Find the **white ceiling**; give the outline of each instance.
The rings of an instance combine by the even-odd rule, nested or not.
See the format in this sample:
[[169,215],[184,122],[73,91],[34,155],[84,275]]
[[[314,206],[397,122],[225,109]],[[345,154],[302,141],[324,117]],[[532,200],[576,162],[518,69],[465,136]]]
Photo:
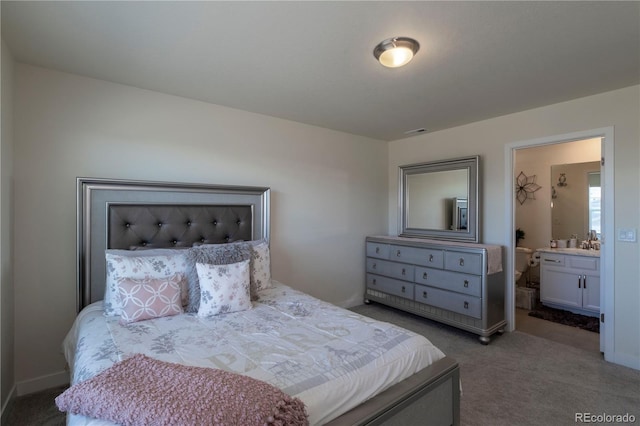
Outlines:
[[[293,2],[187,2],[173,1],[109,2],[39,2],[2,0],[2,37],[17,61],[333,129],[383,140],[406,138],[405,131],[421,128],[434,131],[640,83],[640,2],[524,2],[399,2],[395,1]],[[386,69],[376,62],[371,52],[377,43],[392,36],[408,36],[417,39],[422,47],[413,61],[403,69]]]

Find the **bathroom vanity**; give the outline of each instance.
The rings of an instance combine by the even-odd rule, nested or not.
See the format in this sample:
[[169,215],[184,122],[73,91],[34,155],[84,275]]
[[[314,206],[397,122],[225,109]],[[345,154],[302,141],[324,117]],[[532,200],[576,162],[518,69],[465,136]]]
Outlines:
[[425,239],[382,236],[375,236],[366,238],[366,279],[365,304],[374,301],[479,334],[481,343],[488,344],[493,333],[501,333],[506,325],[504,310],[504,273],[502,269],[502,247],[482,244],[439,241]]
[[537,250],[540,254],[540,300],[542,304],[554,308],[562,309],[585,315],[597,317],[600,313],[600,252],[596,250],[591,250],[564,248],[542,248]]

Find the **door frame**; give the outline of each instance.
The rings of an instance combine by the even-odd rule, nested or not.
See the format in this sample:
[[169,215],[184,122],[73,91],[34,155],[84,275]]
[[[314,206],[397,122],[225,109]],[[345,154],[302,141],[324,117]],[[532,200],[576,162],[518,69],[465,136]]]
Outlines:
[[506,292],[505,314],[507,321],[507,331],[513,331],[516,325],[515,314],[515,291],[514,274],[508,272],[514,270],[515,254],[515,242],[513,238],[513,231],[515,227],[515,203],[514,190],[516,182],[514,165],[515,155],[518,149],[569,142],[586,139],[602,138],[601,157],[606,160],[601,166],[602,191],[603,195],[602,204],[602,247],[600,260],[601,286],[600,292],[601,314],[604,314],[605,322],[601,323],[600,338],[600,349],[604,354],[605,360],[613,362],[614,334],[615,326],[614,281],[614,248],[615,242],[614,205],[614,129],[613,126],[514,142],[505,145],[505,219],[505,239],[507,243],[505,277]]

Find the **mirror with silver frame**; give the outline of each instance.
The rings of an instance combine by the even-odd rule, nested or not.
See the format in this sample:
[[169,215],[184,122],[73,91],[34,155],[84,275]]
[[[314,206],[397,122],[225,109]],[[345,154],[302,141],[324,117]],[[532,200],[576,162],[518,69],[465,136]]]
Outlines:
[[479,156],[399,166],[399,235],[405,237],[418,237],[457,241],[478,242],[480,237],[479,222]]

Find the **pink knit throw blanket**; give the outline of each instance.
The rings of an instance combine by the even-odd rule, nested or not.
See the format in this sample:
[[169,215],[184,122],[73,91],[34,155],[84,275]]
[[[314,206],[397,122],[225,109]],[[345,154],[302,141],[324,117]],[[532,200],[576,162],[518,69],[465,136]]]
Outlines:
[[124,425],[226,425],[309,425],[303,402],[286,394],[270,384],[245,376],[216,369],[188,366],[160,361],[141,354],[137,354],[116,364],[92,378],[72,386],[56,398],[56,404],[61,411],[107,420]]

